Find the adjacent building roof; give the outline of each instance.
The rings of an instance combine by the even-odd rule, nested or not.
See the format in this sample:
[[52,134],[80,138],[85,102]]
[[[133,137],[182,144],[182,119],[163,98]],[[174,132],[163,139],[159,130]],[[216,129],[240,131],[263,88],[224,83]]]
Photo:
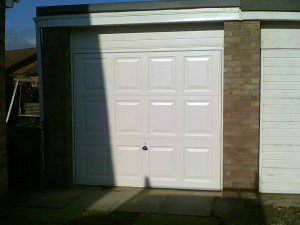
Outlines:
[[41,7],[37,7],[37,16],[65,15],[68,14],[81,14],[91,13],[112,12],[139,11],[177,9],[207,8],[213,8],[240,7],[244,11],[300,11],[300,1],[294,0],[164,0],[162,1],[140,2],[110,3],[90,4],[78,5],[56,6]]
[[12,8],[14,4],[14,3],[18,3],[21,1],[19,0],[6,0],[6,8]]
[[12,74],[16,74],[21,75],[26,73],[26,74],[30,75],[37,74],[36,64],[37,60],[37,52],[36,48],[29,48],[25,49],[22,49],[10,51],[6,51],[5,54],[5,72],[10,75]]

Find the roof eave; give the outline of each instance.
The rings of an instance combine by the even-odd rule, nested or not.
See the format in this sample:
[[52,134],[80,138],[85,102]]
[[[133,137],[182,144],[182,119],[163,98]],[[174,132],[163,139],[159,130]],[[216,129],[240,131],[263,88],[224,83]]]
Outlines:
[[220,1],[204,0],[197,0],[199,1],[191,0],[167,0],[163,1],[137,2],[113,3],[87,4],[83,5],[77,5],[55,6],[41,7],[37,7],[37,17],[46,16],[62,15],[77,14],[87,14],[91,13],[112,12],[142,11],[166,10],[181,9],[206,8],[217,8],[236,7],[240,7],[240,0],[224,0]]

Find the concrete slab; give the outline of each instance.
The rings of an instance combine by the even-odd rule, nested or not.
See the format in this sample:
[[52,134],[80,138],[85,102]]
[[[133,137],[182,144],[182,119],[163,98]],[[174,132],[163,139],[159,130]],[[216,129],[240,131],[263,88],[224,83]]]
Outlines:
[[201,196],[206,197],[216,197],[220,198],[223,197],[223,193],[218,191],[195,191],[193,194],[193,195],[201,197]]
[[66,208],[71,209],[86,209],[103,211],[107,211],[113,208],[114,205],[125,195],[126,195],[126,192],[103,191],[95,192],[97,191],[95,191],[87,191],[80,196],[69,204],[68,204]]
[[73,200],[83,193],[83,191],[81,190],[49,190],[45,191],[42,191],[38,193],[34,196],[27,199],[16,205],[20,206],[31,207],[52,208],[62,208],[64,207]]
[[182,195],[180,196],[187,195],[192,195],[196,192],[193,190],[183,190],[167,189],[145,189],[149,192],[147,193],[156,194],[173,195]]
[[147,189],[144,190],[131,196],[131,198],[124,199],[124,198],[119,202],[118,206],[114,210],[120,211],[131,212],[159,212],[163,204],[167,197],[168,196],[164,192],[160,192],[151,190],[145,190]]
[[128,193],[129,192],[138,193],[144,190],[145,190],[145,188],[133,187],[105,187],[105,190],[120,192],[124,192]]
[[73,210],[61,209],[39,208],[27,208],[16,207],[12,208],[8,208],[4,210],[2,215],[0,217],[0,221],[5,221],[13,223],[13,222],[18,223],[16,222],[29,223],[46,223],[53,224],[58,223],[62,224],[66,223],[77,214],[83,212],[80,210]]
[[134,225],[181,225],[185,224],[190,225],[219,225],[219,221],[217,219],[213,218],[203,217],[189,216],[173,215],[153,214],[149,214],[145,213],[147,214],[141,214],[135,222]]
[[171,214],[191,215],[200,216],[208,216],[210,215],[214,199],[213,197],[207,196],[203,196],[195,194],[191,195],[169,195],[164,204],[160,212],[162,213]]

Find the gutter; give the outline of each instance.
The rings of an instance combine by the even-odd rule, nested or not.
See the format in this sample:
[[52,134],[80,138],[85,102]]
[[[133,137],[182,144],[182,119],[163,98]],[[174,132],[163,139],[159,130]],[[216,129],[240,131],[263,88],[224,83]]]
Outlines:
[[36,25],[36,34],[37,52],[37,56],[38,76],[39,98],[39,111],[40,121],[41,141],[41,151],[40,155],[41,159],[41,164],[40,166],[41,168],[42,184],[44,187],[45,183],[45,139],[44,118],[44,87],[43,83],[42,62],[42,32],[42,28],[39,28],[38,24],[36,20],[34,20]]

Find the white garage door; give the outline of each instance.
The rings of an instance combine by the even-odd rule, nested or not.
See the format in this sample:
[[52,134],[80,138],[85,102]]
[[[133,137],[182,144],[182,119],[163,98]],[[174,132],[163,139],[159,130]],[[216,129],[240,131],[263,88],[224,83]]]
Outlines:
[[300,27],[296,28],[294,24],[280,24],[267,24],[263,30],[262,35],[263,50],[262,53],[262,95],[261,136],[260,190],[263,192],[288,193],[300,193],[300,44],[299,40],[300,34]]
[[190,50],[138,51],[131,52],[122,50],[122,44],[128,49],[128,43],[121,43],[125,40],[119,40],[115,45],[121,46],[119,52],[79,53],[74,53],[74,109],[76,168],[76,183],[81,184],[91,184],[125,186],[139,186],[202,189],[211,189],[218,190],[222,187],[220,174],[221,168],[220,152],[221,122],[221,80],[222,50],[210,50],[194,51]]

